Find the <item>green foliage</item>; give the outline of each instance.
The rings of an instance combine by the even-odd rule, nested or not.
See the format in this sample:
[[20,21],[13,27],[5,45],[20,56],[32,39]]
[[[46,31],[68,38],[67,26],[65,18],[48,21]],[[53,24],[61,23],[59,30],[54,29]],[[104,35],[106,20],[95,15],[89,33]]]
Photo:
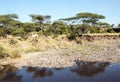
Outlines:
[[32,18],[32,21],[37,23],[42,24],[45,22],[48,23],[50,20],[51,16],[47,15],[44,16],[42,15],[30,14],[32,15],[28,15]]
[[97,24],[97,27],[102,28],[111,28],[111,25],[105,22],[97,22],[96,26]]
[[19,18],[18,17],[16,14],[8,14],[4,15],[0,15],[0,23],[2,26],[6,26],[14,24],[14,22],[18,22],[15,20]]
[[60,21],[55,21],[52,25],[52,27],[50,28],[45,29],[44,31],[45,35],[52,35],[52,34],[56,35],[67,34],[68,32],[68,30],[67,25]]
[[10,34],[12,33],[12,28],[7,26],[3,28],[4,32],[4,34],[7,34],[5,35]]
[[79,13],[75,15],[77,16],[67,18],[63,18],[59,20],[68,21],[72,21],[72,24],[74,22],[78,23],[78,21],[82,22],[83,25],[85,23],[93,25],[97,23],[100,19],[105,19],[105,16],[93,13],[87,12],[82,12],[84,13]]
[[91,27],[89,29],[90,33],[99,33],[100,32],[99,28]]
[[14,28],[12,32],[12,35],[17,36],[25,37],[24,36],[26,35],[26,31],[25,33],[24,28]]
[[119,33],[120,33],[120,27],[116,28],[113,28],[114,32]]
[[76,29],[76,31],[79,33],[77,34],[81,33],[79,34],[83,33],[81,34],[86,33],[87,33],[89,28],[92,27],[88,24],[83,24],[79,25]]
[[35,30],[35,26],[34,23],[23,23],[23,26],[21,27],[23,27],[25,32],[27,33],[32,32]]
[[79,37],[83,34],[88,32],[90,27],[90,25],[86,24],[82,24],[80,25],[74,26],[71,28],[70,29],[68,37],[70,40],[76,39],[74,38]]
[[76,38],[76,34],[72,33],[71,32],[68,36],[68,39],[71,40],[75,40]]
[[0,36],[4,36],[4,29],[2,28],[0,28]]
[[48,29],[44,29],[44,34],[45,36],[49,36],[53,35],[54,29],[52,28],[46,28]]
[[83,23],[87,23],[96,24],[97,21],[99,21],[99,19],[105,19],[105,16],[92,13],[86,12],[82,12],[84,13],[79,13],[75,16],[80,19],[81,19]]
[[[104,19],[105,19],[105,16],[93,13],[87,12],[82,12],[84,13],[79,13],[72,17],[67,18],[63,18],[57,21],[55,21],[51,24],[50,22],[51,16],[47,15],[39,15],[33,14],[29,15],[32,19],[33,22],[32,23],[30,22],[22,23],[16,19],[18,19],[18,16],[16,14],[12,14],[0,15],[0,36],[7,37],[5,36],[11,34],[15,36],[20,36],[24,38],[27,36],[25,35],[31,32],[38,32],[42,35],[44,34],[46,36],[56,36],[60,35],[65,34],[71,39],[75,39],[75,37],[77,37],[84,33],[89,33],[87,32],[94,33],[101,33],[106,32],[110,33],[115,32],[120,32],[120,29],[118,28],[111,28],[111,25],[105,22],[102,22],[99,20]],[[120,27],[120,25],[117,26]]]
[[114,33],[116,32],[112,29],[114,28],[111,28],[107,29],[107,32],[110,33]]

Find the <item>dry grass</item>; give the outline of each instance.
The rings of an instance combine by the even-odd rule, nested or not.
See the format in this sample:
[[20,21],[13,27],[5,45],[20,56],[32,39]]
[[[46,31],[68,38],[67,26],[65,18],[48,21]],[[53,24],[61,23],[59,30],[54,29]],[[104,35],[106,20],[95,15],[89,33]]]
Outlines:
[[8,53],[4,48],[4,46],[3,48],[0,44],[0,59],[8,57]]
[[33,52],[37,52],[46,50],[50,48],[60,49],[61,48],[68,48],[73,45],[72,44],[69,40],[68,40],[64,37],[66,36],[59,36],[56,38],[41,36],[40,36],[37,38],[31,38],[29,35],[28,39],[24,40],[21,40],[19,37],[7,36],[7,38],[0,38],[0,44],[8,53],[9,51],[9,55],[11,58],[15,58],[20,57],[21,54],[26,53]]
[[20,53],[19,49],[12,49],[14,50],[10,50],[9,55],[10,57],[14,59],[14,58],[18,58],[21,57],[21,53]]
[[[64,48],[70,48],[82,51],[86,50],[87,48],[88,47],[93,50],[99,50],[102,48],[100,47],[107,44],[105,43],[111,42],[106,40],[101,41],[103,40],[99,41],[91,42],[90,45],[86,45],[86,42],[82,41],[82,45],[78,46],[77,47],[78,43],[77,45],[76,41],[69,41],[66,36],[67,35],[60,35],[60,36],[53,38],[49,36],[48,37],[42,36],[37,37],[39,38],[32,38],[30,35],[25,41],[24,39],[20,39],[20,37],[17,37],[9,36],[6,38],[1,38],[0,36],[0,45],[7,51],[5,52],[9,52],[9,56],[12,58],[20,57],[20,55],[24,53],[35,52],[43,51],[51,48],[59,49]],[[102,35],[100,34],[89,34],[92,35]],[[112,32],[112,35],[120,35],[118,34],[113,33],[115,34],[113,34]]]
[[92,36],[97,35],[95,36],[100,35],[120,35],[120,33],[91,33],[93,34],[89,33],[91,34],[82,34],[84,35],[88,35]]

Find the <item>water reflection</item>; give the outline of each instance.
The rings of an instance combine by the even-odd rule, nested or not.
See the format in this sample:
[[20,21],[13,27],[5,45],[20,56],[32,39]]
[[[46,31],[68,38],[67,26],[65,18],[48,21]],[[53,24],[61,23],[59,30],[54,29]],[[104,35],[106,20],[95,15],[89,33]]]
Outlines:
[[16,73],[18,69],[14,67],[7,65],[9,66],[4,66],[5,68],[4,69],[0,71],[0,81],[3,82],[9,82],[7,81],[15,82],[18,81],[16,82],[21,82],[21,80],[22,76],[20,75],[21,76],[16,75]]
[[34,72],[33,78],[35,78],[39,77],[40,79],[40,77],[51,76],[53,75],[53,73],[51,69],[45,68],[32,67],[27,67],[27,70],[25,71],[30,72]]
[[[108,62],[90,62],[76,61],[76,65],[71,67],[61,68],[46,68],[42,67],[44,68],[36,67],[23,67],[22,69],[18,69],[14,67],[10,66],[4,66],[4,69],[2,70],[0,70],[0,82],[28,82],[26,81],[31,82],[57,82],[55,81],[60,82],[108,82],[106,81],[111,82],[120,82],[120,76],[119,78],[120,74],[120,66],[116,64],[115,65]],[[104,78],[104,79],[101,78],[105,77]],[[112,64],[112,68],[111,66]]]
[[80,61],[76,61],[77,66],[74,66],[73,69],[71,69],[72,72],[76,72],[79,76],[90,76],[88,77],[93,76],[100,73],[104,72],[106,67],[111,63],[107,62],[86,62]]

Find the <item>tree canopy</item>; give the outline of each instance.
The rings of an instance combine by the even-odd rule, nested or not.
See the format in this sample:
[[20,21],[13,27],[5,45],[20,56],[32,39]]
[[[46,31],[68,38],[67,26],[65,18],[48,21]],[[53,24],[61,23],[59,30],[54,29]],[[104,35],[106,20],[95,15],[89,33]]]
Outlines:
[[19,18],[18,17],[16,14],[7,14],[5,15],[0,15],[0,25],[4,26],[10,24],[12,25],[13,24],[19,21],[15,20]]
[[96,24],[98,20],[99,21],[101,19],[105,19],[105,16],[97,14],[87,12],[83,13],[78,13],[76,16],[79,20],[80,18],[83,23],[87,23]]
[[28,15],[32,18],[32,21],[38,23],[43,24],[45,21],[46,23],[50,21],[51,16],[47,15],[43,16],[44,15],[40,15],[30,14],[32,15]]
[[75,22],[79,21],[83,23],[94,24],[95,24],[101,19],[105,19],[105,16],[97,14],[86,12],[82,12],[84,13],[79,13],[75,15],[77,16],[67,18],[63,18],[59,20],[68,21],[77,21]]
[[[17,14],[10,14],[0,15],[0,36],[4,36],[8,34],[10,34],[24,37],[27,34],[31,32],[40,32],[40,34],[43,34],[47,36],[50,35],[57,35],[66,34],[70,39],[74,39],[75,37],[80,35],[84,33],[98,33],[109,32],[107,33],[114,32],[120,32],[120,25],[118,25],[118,28],[113,28],[109,23],[105,22],[104,22],[100,19],[105,19],[105,16],[99,14],[87,12],[82,12],[84,13],[78,13],[74,16],[66,18],[62,18],[53,22],[51,22],[51,16],[49,15],[30,14],[29,16],[31,17],[32,21],[33,22],[22,22],[17,19],[19,18]],[[102,27],[102,31],[101,29]]]

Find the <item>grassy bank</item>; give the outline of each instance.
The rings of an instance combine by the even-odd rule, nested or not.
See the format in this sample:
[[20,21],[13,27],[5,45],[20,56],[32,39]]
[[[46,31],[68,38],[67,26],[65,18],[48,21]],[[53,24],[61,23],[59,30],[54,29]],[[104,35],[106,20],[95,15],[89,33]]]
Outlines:
[[29,53],[31,52],[35,52],[44,51],[50,48],[60,49],[61,48],[68,48],[72,46],[73,43],[74,45],[74,42],[68,40],[64,35],[60,36],[59,36],[55,38],[49,37],[51,36],[47,37],[43,36],[35,37],[28,36],[28,37],[29,38],[25,39],[18,37],[14,37],[10,35],[8,36],[6,37],[8,38],[2,38],[1,36],[0,41],[0,47],[1,49],[0,54],[1,58],[12,57],[10,58],[15,58],[19,57],[23,54]]
[[[82,54],[83,52],[83,54],[87,52],[86,49],[88,50],[89,47],[90,51],[100,50],[102,48],[101,46],[106,44],[107,42],[107,40],[103,40],[103,42],[101,38],[102,43],[102,45],[100,41],[95,41],[95,43],[91,42],[94,44],[89,46],[86,45],[87,41],[82,38],[83,39],[79,38],[79,37],[74,40],[69,40],[66,35],[60,35],[56,37],[49,36],[47,37],[43,35],[39,36],[39,35],[37,33],[34,33],[34,35],[35,37],[33,37],[33,34],[28,36],[26,37],[28,38],[14,37],[10,35],[7,36],[7,38],[4,38],[0,37],[0,59],[5,58],[9,58],[7,57],[13,58],[17,58],[23,55],[28,53],[35,52],[45,51],[49,49],[65,49],[69,48],[74,49],[81,51]],[[83,34],[86,35],[91,35],[89,36],[97,35],[95,36],[100,35],[112,35],[110,36],[114,35],[118,35],[116,36],[120,35],[120,34],[114,33],[116,34],[111,33],[113,34]],[[38,36],[35,36],[36,35],[38,35]]]

